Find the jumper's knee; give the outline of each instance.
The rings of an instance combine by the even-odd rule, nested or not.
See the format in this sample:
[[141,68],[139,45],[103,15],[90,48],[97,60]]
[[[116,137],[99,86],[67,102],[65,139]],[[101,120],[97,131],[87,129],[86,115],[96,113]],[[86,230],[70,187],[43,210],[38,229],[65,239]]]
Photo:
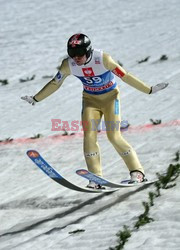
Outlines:
[[88,141],[90,143],[91,142],[92,143],[96,143],[97,141],[97,133],[96,133],[92,131],[86,131],[84,134],[84,141]]
[[116,141],[117,139],[117,135],[116,137],[115,133],[110,132],[108,133],[107,134],[108,139],[113,145]]
[[112,132],[108,132],[107,135],[109,141],[114,145],[120,145],[121,144],[122,145],[127,143],[124,143],[125,141],[121,135],[121,133],[120,132],[116,133]]

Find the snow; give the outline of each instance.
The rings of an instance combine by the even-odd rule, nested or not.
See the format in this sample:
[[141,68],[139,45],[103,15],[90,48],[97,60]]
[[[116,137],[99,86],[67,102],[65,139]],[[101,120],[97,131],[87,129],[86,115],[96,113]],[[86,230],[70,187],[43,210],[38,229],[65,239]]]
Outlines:
[[[179,126],[180,106],[179,102],[180,54],[180,30],[179,26],[180,18],[180,4],[179,0],[129,1],[115,0],[111,1],[91,0],[84,1],[32,0],[8,1],[0,0],[0,45],[1,53],[0,68],[0,80],[8,79],[9,85],[0,86],[0,110],[1,114],[0,139],[13,138],[12,143],[0,143],[0,150],[1,161],[0,166],[0,250],[48,249],[89,250],[93,249],[104,250],[116,245],[116,233],[123,229],[123,225],[131,226],[142,212],[142,201],[146,201],[148,197],[148,192],[154,190],[153,186],[141,190],[134,188],[127,190],[120,190],[110,195],[78,193],[60,186],[50,180],[27,158],[26,153],[28,149],[38,150],[51,165],[67,178],[77,184],[85,186],[87,182],[74,174],[77,169],[86,167],[82,151],[82,140],[83,136],[81,131],[71,136],[61,136],[62,132],[51,131],[52,124],[50,119],[59,119],[66,121],[80,120],[81,110],[81,97],[82,87],[80,82],[73,77],[67,78],[60,90],[34,107],[22,101],[20,97],[24,95],[33,95],[49,81],[42,76],[56,74],[56,68],[66,53],[66,42],[71,35],[78,32],[84,32],[90,37],[95,48],[100,48],[108,52],[117,60],[123,63],[124,68],[151,85],[161,82],[170,82],[168,88],[156,94],[149,96],[135,90],[118,79],[121,91],[121,106],[122,118],[128,120],[131,125],[128,131],[123,132],[124,137],[132,144],[145,168],[146,174],[149,179],[153,178],[157,172],[165,170],[172,161],[175,153],[179,149]],[[126,250],[132,249],[153,250],[169,249],[178,250],[180,245],[180,198],[179,194],[180,180],[177,179],[177,185],[171,189],[163,190],[161,196],[155,200],[155,204],[150,211],[150,215],[156,220],[134,232],[124,248]],[[101,148],[104,177],[116,182],[128,176],[127,169],[107,139],[103,131],[99,136],[99,141]],[[162,120],[162,126],[148,126],[150,118]],[[36,76],[32,81],[21,83],[19,79],[24,78]],[[27,139],[39,133],[43,134],[42,138],[34,140]],[[148,61],[140,64],[136,62],[150,56]],[[168,55],[168,60],[160,61],[161,55]],[[84,231],[74,234],[68,233],[79,229]]]

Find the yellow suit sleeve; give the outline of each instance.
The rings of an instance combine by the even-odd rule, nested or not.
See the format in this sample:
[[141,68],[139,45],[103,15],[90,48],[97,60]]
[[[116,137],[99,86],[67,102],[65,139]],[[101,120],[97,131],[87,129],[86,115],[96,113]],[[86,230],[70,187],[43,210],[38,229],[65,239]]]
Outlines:
[[103,53],[103,62],[106,69],[110,70],[119,77],[125,82],[131,86],[139,90],[140,91],[145,93],[148,94],[151,92],[151,87],[147,85],[142,81],[136,77],[132,74],[128,72],[126,72],[126,70],[122,68],[119,64],[115,62],[109,54],[105,53]]
[[64,59],[62,63],[58,68],[58,72],[55,77],[42,88],[33,98],[37,101],[41,101],[52,94],[53,93],[60,88],[65,79],[69,74],[70,76],[70,71],[68,63],[68,58]]

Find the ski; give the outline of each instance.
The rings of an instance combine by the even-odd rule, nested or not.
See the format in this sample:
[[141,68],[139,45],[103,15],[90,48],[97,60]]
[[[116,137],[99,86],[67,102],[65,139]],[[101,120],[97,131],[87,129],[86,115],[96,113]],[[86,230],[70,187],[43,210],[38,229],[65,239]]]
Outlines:
[[154,184],[153,183],[158,180],[156,179],[150,181],[146,181],[139,183],[129,183],[130,180],[124,180],[120,183],[115,183],[101,177],[96,175],[85,169],[80,169],[75,172],[80,176],[86,178],[87,180],[95,182],[95,183],[100,185],[105,186],[112,188],[124,188],[137,186],[142,185]]
[[76,185],[72,183],[66,179],[51,166],[47,163],[41,155],[35,150],[28,150],[27,153],[28,157],[34,162],[36,166],[40,168],[44,173],[54,181],[63,186],[67,188],[71,189],[75,191],[91,193],[112,193],[119,189],[115,189],[108,190],[100,189],[92,189],[86,188]]

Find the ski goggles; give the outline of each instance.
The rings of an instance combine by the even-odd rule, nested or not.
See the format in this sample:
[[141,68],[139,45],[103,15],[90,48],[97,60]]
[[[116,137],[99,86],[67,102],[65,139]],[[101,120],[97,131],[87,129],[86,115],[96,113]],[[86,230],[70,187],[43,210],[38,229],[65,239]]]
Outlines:
[[76,56],[81,57],[85,55],[87,51],[86,52],[86,48],[68,48],[68,54],[71,58],[76,57]]

